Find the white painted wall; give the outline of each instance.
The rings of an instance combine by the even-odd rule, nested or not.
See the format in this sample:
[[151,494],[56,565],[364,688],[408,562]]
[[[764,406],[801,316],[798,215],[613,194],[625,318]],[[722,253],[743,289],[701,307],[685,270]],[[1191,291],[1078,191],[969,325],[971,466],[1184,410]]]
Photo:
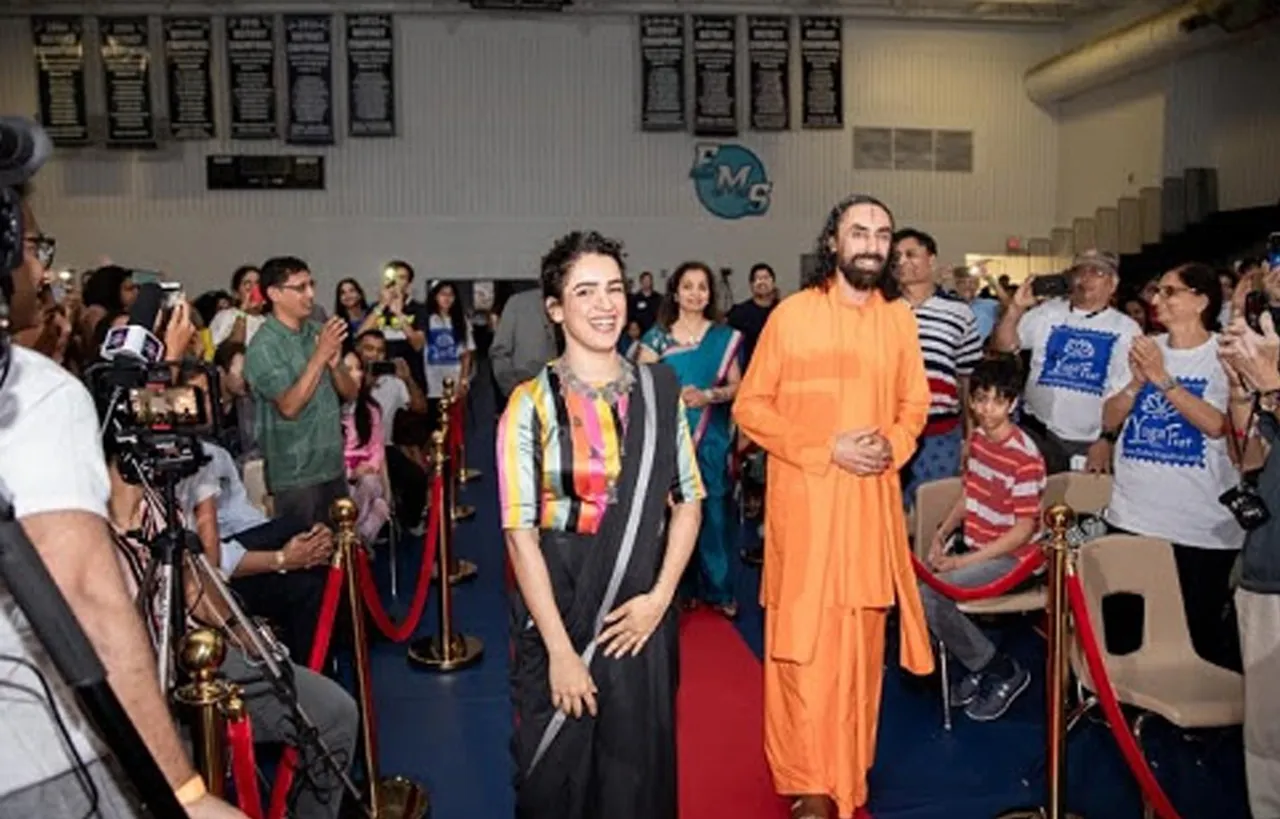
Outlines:
[[[1064,102],[1056,108],[1059,127],[1059,168],[1056,217],[1066,227],[1075,218],[1092,216],[1099,206],[1114,206],[1116,198],[1136,195],[1141,187],[1159,185],[1166,176],[1180,176],[1189,167],[1210,167],[1218,169],[1220,208],[1235,209],[1280,201],[1280,82],[1280,33],[1274,27],[1224,48],[1191,56],[1171,65],[1137,74]],[[1153,3],[1067,32],[1066,43],[1078,46],[1159,6]]]
[[[704,213],[688,181],[695,141],[690,135],[639,133],[636,26],[631,18],[509,20],[400,16],[398,36],[400,139],[345,142],[328,151],[329,190],[323,193],[209,193],[204,190],[204,155],[236,149],[288,151],[284,146],[180,144],[157,154],[121,154],[104,150],[59,155],[38,179],[38,206],[47,231],[58,237],[62,262],[86,267],[105,254],[122,263],[171,271],[193,292],[223,284],[235,265],[287,251],[308,258],[324,286],[352,274],[372,283],[384,259],[412,259],[425,275],[450,277],[529,276],[554,237],[573,227],[592,226],[625,239],[634,268],[670,269],[691,256],[742,270],[758,259],[773,263],[786,290],[795,285],[800,254],[808,250],[830,204],[852,190],[872,191],[893,205],[900,220],[934,232],[949,259],[961,260],[965,252],[998,251],[1007,235],[1046,235],[1053,222],[1058,171],[1058,135],[1052,115],[1029,103],[1021,87],[1024,70],[1058,49],[1058,32],[854,21],[846,25],[846,131],[743,135],[741,141],[760,153],[776,186],[771,212],[765,217],[725,223]],[[974,129],[975,172],[967,174],[852,171],[852,125]],[[0,111],[35,111],[35,83],[26,20],[0,19],[0,51],[9,59],[0,78]],[[339,95],[337,122],[345,122],[344,95]],[[337,86],[343,87],[343,60],[337,60]]]
[[1137,195],[1142,187],[1159,185],[1163,175],[1165,84],[1159,71],[1149,73],[1084,94],[1060,104],[1058,111],[1059,139],[1057,201],[1057,224],[1069,228],[1075,218],[1092,217],[1098,206],[1114,206],[1117,198]]

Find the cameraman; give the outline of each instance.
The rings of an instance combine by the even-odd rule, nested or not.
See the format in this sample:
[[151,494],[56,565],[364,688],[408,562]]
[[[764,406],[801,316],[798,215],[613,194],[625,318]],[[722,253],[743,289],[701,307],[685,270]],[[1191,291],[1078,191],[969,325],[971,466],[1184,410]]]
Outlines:
[[[48,358],[13,344],[7,377],[0,387],[0,495],[14,507],[14,513],[104,663],[112,688],[189,814],[196,819],[244,819],[243,814],[211,796],[192,767],[168,711],[156,677],[156,659],[124,581],[106,524],[109,483],[100,448],[95,406],[83,386]],[[96,815],[109,819],[137,816],[100,739],[79,712],[72,695],[0,583],[0,721],[6,736],[0,743],[0,816],[77,816],[86,814],[96,797]],[[4,298],[13,299],[13,327],[18,331],[36,326],[36,290],[46,270],[39,256],[43,244],[30,229],[23,235],[23,262],[11,277],[0,277]],[[53,691],[53,704],[44,697],[45,686]]]
[[1241,318],[1235,319],[1223,334],[1220,356],[1233,387],[1231,405],[1233,426],[1244,445],[1240,470],[1247,473],[1261,465],[1255,490],[1270,513],[1270,519],[1247,534],[1241,557],[1239,582],[1235,597],[1245,677],[1245,710],[1244,733],[1246,774],[1251,814],[1256,817],[1280,816],[1280,683],[1276,674],[1280,667],[1280,459],[1275,444],[1280,432],[1277,416],[1280,405],[1280,342],[1271,313],[1262,314],[1259,334]]

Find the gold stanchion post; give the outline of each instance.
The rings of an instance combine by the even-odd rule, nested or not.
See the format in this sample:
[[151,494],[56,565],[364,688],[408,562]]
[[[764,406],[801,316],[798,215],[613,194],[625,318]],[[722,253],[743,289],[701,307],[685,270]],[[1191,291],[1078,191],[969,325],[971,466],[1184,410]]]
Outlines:
[[344,498],[334,502],[329,513],[338,531],[338,549],[347,568],[345,576],[352,631],[358,706],[360,714],[365,773],[369,783],[369,812],[377,819],[423,819],[430,811],[429,798],[425,787],[404,777],[380,778],[376,750],[373,744],[370,728],[375,718],[373,706],[373,692],[369,689],[370,673],[369,653],[361,594],[356,574],[355,549],[359,547],[359,537],[356,531],[358,508],[352,500]]
[[1044,519],[1052,534],[1044,546],[1049,566],[1047,601],[1048,636],[1046,670],[1046,803],[1039,807],[1014,809],[1000,814],[998,819],[1081,819],[1075,814],[1068,814],[1066,807],[1066,755],[1065,704],[1068,688],[1068,654],[1069,646],[1068,619],[1070,608],[1066,591],[1068,565],[1074,558],[1074,551],[1065,534],[1075,521],[1075,514],[1069,506],[1060,504],[1047,509]]
[[226,730],[224,706],[231,694],[231,688],[217,675],[226,656],[225,642],[220,634],[213,629],[202,628],[189,631],[182,639],[179,649],[179,663],[189,677],[189,681],[174,692],[175,699],[188,710],[194,743],[196,768],[203,778],[210,793],[220,797],[226,793]]
[[[474,514],[474,509],[470,507],[459,507],[456,502],[457,484],[456,475],[445,473],[445,499],[442,512],[442,526],[447,523],[451,526],[455,522]],[[455,585],[474,579],[478,573],[478,567],[474,562],[460,558],[452,552],[446,562],[443,554],[438,557],[439,565],[447,567],[449,582]],[[452,379],[444,379],[444,391],[440,406],[439,430],[433,434],[433,442],[438,434],[445,443],[445,456],[447,465],[452,466],[451,460],[448,455],[448,445],[450,430],[450,412],[454,398]]]
[[[478,637],[454,632],[451,584],[442,571],[440,587],[437,597],[439,604],[438,636],[419,639],[412,644],[407,656],[411,663],[433,671],[448,672],[468,666],[479,660],[483,653],[483,643]],[[433,433],[433,455],[435,474],[446,477],[443,482],[445,498],[444,509],[449,509],[453,487],[448,479],[447,437],[444,430]],[[439,534],[437,561],[442,565],[447,565],[452,555],[453,526],[447,517],[442,516]]]

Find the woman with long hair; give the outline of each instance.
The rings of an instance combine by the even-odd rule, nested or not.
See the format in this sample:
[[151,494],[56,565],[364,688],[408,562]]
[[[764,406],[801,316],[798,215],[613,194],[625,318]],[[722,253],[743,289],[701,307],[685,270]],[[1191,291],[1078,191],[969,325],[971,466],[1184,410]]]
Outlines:
[[430,289],[427,302],[430,313],[426,330],[426,347],[424,357],[427,391],[433,427],[437,424],[439,402],[443,395],[443,387],[445,379],[454,379],[455,395],[462,396],[467,392],[472,372],[474,352],[476,348],[470,324],[467,319],[455,285],[447,281],[440,281]]
[[352,500],[356,503],[359,510],[357,528],[364,544],[372,544],[390,517],[390,507],[386,497],[385,466],[385,436],[382,424],[381,410],[376,400],[371,397],[372,378],[366,378],[362,361],[356,353],[347,353],[343,359],[349,373],[360,389],[356,397],[344,405],[342,413],[346,470]]
[[[1152,297],[1156,320],[1166,333],[1135,338],[1128,358],[1109,382],[1110,395],[1103,408],[1103,430],[1118,430],[1112,495],[1104,517],[1113,530],[1168,540],[1173,546],[1190,637],[1198,655],[1210,662],[1239,671],[1239,646],[1233,617],[1224,617],[1231,601],[1230,574],[1245,537],[1230,510],[1216,499],[1239,484],[1240,476],[1229,449],[1230,429],[1227,418],[1230,386],[1218,356],[1217,324],[1222,304],[1222,289],[1215,269],[1203,264],[1188,264],[1165,273],[1158,281]],[[1107,633],[1120,645],[1109,645],[1117,654],[1135,649],[1141,642],[1140,612],[1122,613],[1119,603]]]
[[672,274],[654,326],[643,336],[639,360],[646,363],[661,361],[671,367],[679,380],[701,472],[707,492],[697,547],[696,568],[692,566],[682,595],[690,605],[702,600],[730,619],[737,616],[737,609],[730,580],[730,557],[736,530],[729,506],[733,489],[728,470],[734,430],[729,411],[742,375],[738,359],[743,335],[720,321],[715,281],[708,264],[686,261]]
[[369,313],[369,307],[367,298],[363,289],[355,278],[345,278],[337,284],[335,291],[334,314],[347,322],[350,329],[348,337],[350,343],[353,344]]
[[675,708],[678,655],[677,613],[671,604],[696,540],[703,489],[677,381],[668,367],[630,364],[616,350],[628,314],[621,245],[596,233],[574,232],[559,240],[542,260],[541,279],[549,318],[563,330],[564,354],[514,389],[497,430],[497,461],[502,521],[517,588],[513,591],[511,689],[515,712],[516,814],[519,819],[674,819],[677,815]]

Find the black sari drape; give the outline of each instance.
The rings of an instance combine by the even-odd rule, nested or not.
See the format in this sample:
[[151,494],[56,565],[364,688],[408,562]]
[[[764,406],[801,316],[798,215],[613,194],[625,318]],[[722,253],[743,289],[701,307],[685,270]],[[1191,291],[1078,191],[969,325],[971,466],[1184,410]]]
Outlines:
[[633,597],[650,591],[657,578],[665,553],[666,498],[677,475],[678,382],[666,365],[639,366],[628,410],[623,461],[616,502],[607,509],[595,536],[543,530],[540,543],[561,617],[577,652],[585,659],[597,689],[598,716],[559,717],[550,700],[547,652],[518,592],[512,593],[512,695],[517,721],[513,744],[516,767],[517,818],[522,819],[675,819],[677,814],[675,699],[678,676],[678,626],[675,608],[670,609],[638,657],[604,658],[594,643],[603,616]]

